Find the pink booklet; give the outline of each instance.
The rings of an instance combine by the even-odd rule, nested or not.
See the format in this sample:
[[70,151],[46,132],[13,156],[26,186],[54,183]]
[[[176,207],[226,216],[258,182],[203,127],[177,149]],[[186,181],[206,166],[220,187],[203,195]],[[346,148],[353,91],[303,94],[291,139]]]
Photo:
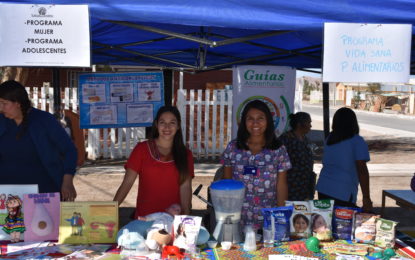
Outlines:
[[24,236],[24,241],[37,241],[58,240],[59,232],[60,210],[60,193],[37,193],[35,194],[28,194],[24,195],[23,203],[24,205],[24,221],[26,229]]

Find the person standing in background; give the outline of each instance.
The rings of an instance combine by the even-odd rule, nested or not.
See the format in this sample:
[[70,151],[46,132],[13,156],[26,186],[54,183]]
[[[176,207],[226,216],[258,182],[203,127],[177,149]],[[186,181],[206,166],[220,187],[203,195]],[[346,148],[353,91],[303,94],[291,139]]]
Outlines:
[[298,112],[294,114],[290,114],[289,119],[291,130],[283,134],[280,139],[286,148],[289,156],[292,167],[288,172],[287,176],[288,192],[288,201],[301,201],[312,200],[314,197],[315,189],[316,175],[313,170],[313,153],[310,146],[310,143],[306,135],[311,129],[311,117],[308,113],[302,112]]
[[359,135],[359,128],[356,115],[353,110],[343,107],[336,111],[333,118],[332,129],[325,143],[322,165],[323,165],[316,188],[318,192],[319,199],[333,199],[336,206],[356,207],[356,203],[359,183],[361,188],[363,196],[363,204],[362,208],[364,212],[371,212],[373,207],[370,195],[369,174],[368,169],[366,164],[370,159],[367,142]]
[[76,172],[77,152],[73,142],[55,117],[51,114],[47,112],[39,110],[33,107],[24,86],[14,80],[10,80],[0,84],[0,178],[2,184],[38,184],[39,193],[61,192],[61,200],[68,201],[73,201],[76,197],[76,192],[73,182],[73,177]]

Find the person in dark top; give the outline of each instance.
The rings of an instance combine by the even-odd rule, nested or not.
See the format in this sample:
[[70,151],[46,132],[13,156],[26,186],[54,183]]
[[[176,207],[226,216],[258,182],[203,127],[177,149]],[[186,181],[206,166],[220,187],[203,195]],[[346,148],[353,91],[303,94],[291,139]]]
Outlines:
[[311,118],[309,114],[305,112],[299,112],[289,115],[291,130],[283,134],[280,139],[286,148],[292,165],[292,167],[288,172],[287,176],[288,190],[288,201],[302,201],[314,199],[316,175],[313,171],[313,156],[309,141],[306,135],[310,130],[312,126],[311,123]]
[[56,192],[60,192],[62,201],[73,201],[76,197],[76,191],[72,181],[76,170],[77,154],[75,146],[68,135],[53,115],[47,112],[39,110],[33,107],[24,86],[14,80],[10,80],[0,84],[0,184],[38,184],[39,193]]

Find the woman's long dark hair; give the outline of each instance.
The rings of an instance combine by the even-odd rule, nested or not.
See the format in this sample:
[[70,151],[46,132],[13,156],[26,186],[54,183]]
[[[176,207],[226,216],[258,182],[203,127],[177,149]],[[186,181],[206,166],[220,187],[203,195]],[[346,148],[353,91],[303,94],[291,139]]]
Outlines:
[[243,110],[240,123],[238,128],[237,135],[237,148],[240,149],[249,150],[247,143],[247,141],[250,135],[246,127],[246,122],[247,114],[250,109],[257,109],[261,111],[265,114],[267,124],[266,129],[264,134],[265,136],[265,143],[264,148],[274,150],[278,149],[282,144],[275,134],[275,128],[271,112],[267,105],[263,102],[259,100],[253,100],[246,105]]
[[18,132],[16,138],[18,139],[24,134],[27,129],[28,125],[27,119],[27,115],[32,106],[32,105],[27,92],[24,86],[17,82],[13,80],[9,80],[0,84],[0,98],[13,102],[16,102],[20,104],[23,117],[22,124],[21,122],[22,127],[21,131]]
[[175,135],[173,140],[172,153],[175,164],[179,172],[179,184],[184,183],[186,179],[190,177],[189,173],[187,155],[187,150],[184,144],[182,131],[181,128],[181,118],[180,113],[176,107],[172,106],[162,106],[158,111],[156,117],[153,122],[151,132],[151,137],[154,141],[159,135],[157,124],[162,114],[168,112],[172,113],[175,117],[178,125],[178,129]]
[[329,135],[327,141],[327,145],[335,144],[347,139],[352,138],[354,135],[359,134],[359,127],[356,115],[353,110],[348,108],[344,107],[337,110],[333,116],[332,131]]

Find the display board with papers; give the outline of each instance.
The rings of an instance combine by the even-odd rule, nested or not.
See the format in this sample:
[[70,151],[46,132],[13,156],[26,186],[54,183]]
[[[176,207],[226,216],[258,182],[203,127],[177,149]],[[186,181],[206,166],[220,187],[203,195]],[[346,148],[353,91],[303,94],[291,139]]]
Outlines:
[[119,127],[136,127],[151,126],[155,115],[158,110],[164,103],[164,84],[162,72],[140,72],[136,73],[105,73],[83,74],[79,76],[79,86],[80,124],[81,128],[96,128]]

